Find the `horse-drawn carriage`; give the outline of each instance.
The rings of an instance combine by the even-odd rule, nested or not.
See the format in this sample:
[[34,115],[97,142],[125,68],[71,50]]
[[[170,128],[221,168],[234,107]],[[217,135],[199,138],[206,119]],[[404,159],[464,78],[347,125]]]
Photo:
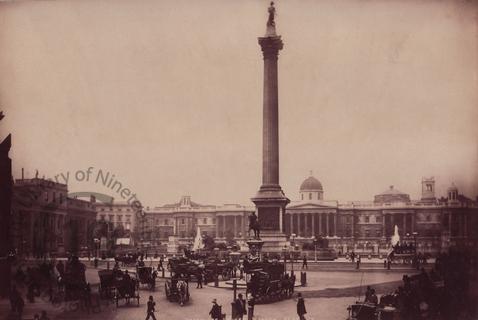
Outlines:
[[204,267],[205,277],[206,281],[214,281],[216,276],[219,278],[220,276],[222,280],[226,281],[230,279],[232,275],[235,265],[233,262],[223,262],[216,259],[212,259],[205,262],[205,269]]
[[85,293],[86,284],[86,274],[85,276],[86,269],[85,265],[79,261],[77,257],[73,257],[71,261],[67,263],[62,279],[60,280],[62,285],[64,288],[64,301],[76,300],[81,299]]
[[170,258],[168,264],[168,270],[174,275],[180,277],[185,277],[190,278],[191,276],[195,276],[199,270],[199,264],[194,262],[187,258],[183,257],[178,257],[180,258]]
[[117,263],[121,262],[123,266],[133,265],[137,262],[139,255],[135,253],[133,254],[125,254],[117,256],[114,258]]
[[397,308],[391,305],[376,305],[371,303],[358,301],[347,308],[349,314],[346,320],[396,320],[399,316],[399,312]]
[[398,243],[394,246],[392,246],[392,251],[389,253],[388,258],[389,260],[405,264],[414,264],[415,259],[417,258],[417,254],[415,246],[412,244],[405,243],[403,244]]
[[168,301],[173,302],[178,302],[182,306],[189,301],[189,297],[190,297],[189,293],[188,280],[185,278],[177,278],[173,277],[171,280],[167,280],[165,284],[165,291]]
[[143,284],[147,286],[149,290],[154,290],[155,286],[155,277],[153,276],[153,272],[155,272],[152,267],[137,267],[137,272],[139,284]]
[[99,291],[100,297],[106,299],[113,298],[116,288],[116,282],[114,274],[114,270],[100,270],[99,269],[98,274],[100,281]]
[[254,298],[257,303],[265,303],[282,300],[291,297],[294,289],[295,277],[289,277],[285,272],[285,267],[283,263],[275,262],[250,262],[246,259],[244,262],[244,270],[247,275],[247,293],[250,293]]
[[117,270],[102,270],[98,271],[99,276],[100,280],[100,285],[99,289],[100,297],[110,299],[114,299],[117,307],[119,304],[119,300],[123,298],[128,305],[131,299],[137,299],[137,306],[139,306],[139,302],[140,298],[139,293],[139,281],[135,276],[131,276],[126,270],[125,272],[115,269]]

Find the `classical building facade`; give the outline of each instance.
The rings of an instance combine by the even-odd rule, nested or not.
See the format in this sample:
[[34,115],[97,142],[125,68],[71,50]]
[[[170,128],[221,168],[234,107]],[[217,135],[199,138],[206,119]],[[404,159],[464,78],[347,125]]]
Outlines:
[[[435,178],[422,178],[422,198],[413,201],[409,195],[391,186],[368,201],[344,202],[326,200],[323,185],[311,174],[300,186],[297,200],[290,203],[286,208],[284,219],[284,231],[289,240],[296,244],[313,241],[314,237],[327,237],[330,245],[343,253],[350,251],[378,254],[389,249],[391,237],[397,228],[402,241],[416,243],[419,251],[433,253],[454,245],[478,246],[478,203],[460,194],[456,186],[452,185],[448,190],[446,197],[437,198],[435,191]],[[190,196],[183,196],[178,202],[155,207],[147,207],[139,214],[135,214],[127,204],[117,203],[110,204],[96,203],[97,218],[112,222],[114,226],[123,225],[126,229],[135,230],[138,240],[144,243],[155,245],[167,243],[172,235],[183,244],[190,243],[198,231],[224,241],[228,239],[244,240],[248,233],[248,216],[255,211],[255,207],[229,204],[219,206],[198,204],[192,201]],[[66,186],[61,189],[64,194]]]
[[116,202],[112,198],[111,203],[107,203],[95,201],[94,205],[97,213],[97,220],[101,220],[106,221],[111,223],[114,228],[121,226],[126,230],[130,231],[134,231],[137,226],[136,222],[140,212],[137,213],[131,205],[125,202]]
[[19,254],[40,256],[44,256],[84,250],[91,245],[92,237],[96,216],[96,212],[92,202],[68,197],[68,189],[66,185],[39,178],[31,179],[16,179],[13,188],[12,215],[12,223],[11,227],[13,244]]
[[374,196],[374,200],[369,202],[354,202],[344,203],[323,200],[324,189],[321,183],[315,178],[310,175],[302,184],[299,191],[299,200],[291,202],[286,211],[285,227],[287,235],[296,241],[303,242],[315,237],[327,237],[332,245],[342,252],[354,250],[360,252],[379,253],[380,249],[388,249],[390,244],[390,238],[394,234],[396,226],[402,241],[409,242],[416,242],[419,251],[432,253],[452,245],[474,246],[478,244],[478,203],[458,193],[458,189],[453,184],[448,190],[447,197],[438,199],[435,194],[435,178],[422,178],[422,196],[420,200],[411,200],[409,195],[398,190],[392,186],[383,192]]
[[233,238],[242,239],[247,232],[248,222],[248,216],[255,210],[251,207],[246,207],[234,204],[228,204],[220,206],[208,205],[203,205],[192,201],[190,196],[182,196],[179,202],[151,208],[147,207],[144,211],[144,218],[140,219],[138,229],[144,234],[143,238],[147,241],[164,241],[168,240],[169,236],[176,236],[180,238],[192,238],[196,235],[198,228],[202,235],[206,234],[216,238]]

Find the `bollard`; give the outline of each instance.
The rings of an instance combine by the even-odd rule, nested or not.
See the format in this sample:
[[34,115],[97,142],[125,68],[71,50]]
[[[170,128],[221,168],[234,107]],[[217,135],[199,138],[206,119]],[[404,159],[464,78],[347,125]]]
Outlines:
[[235,279],[233,279],[233,300],[236,301],[237,297],[237,280]]
[[215,276],[214,282],[214,286],[217,287],[219,286],[219,279],[217,273]]
[[97,268],[98,268],[98,260],[95,256],[94,261],[94,267]]
[[110,263],[111,262],[107,261],[107,270],[111,269],[110,268]]
[[306,286],[306,280],[307,282],[306,277],[306,272],[301,272],[301,286]]
[[237,314],[235,302],[231,302],[231,319],[237,319],[238,315]]

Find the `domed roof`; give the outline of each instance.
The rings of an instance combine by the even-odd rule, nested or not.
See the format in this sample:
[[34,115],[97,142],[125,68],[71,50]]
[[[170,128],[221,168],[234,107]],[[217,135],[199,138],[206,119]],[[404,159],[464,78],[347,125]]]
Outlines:
[[400,191],[396,189],[392,186],[391,185],[388,189],[381,193],[377,195],[375,195],[374,200],[375,203],[384,203],[403,202],[410,202],[410,196],[407,194]]
[[458,191],[458,190],[455,184],[453,182],[452,185],[446,190],[451,191]]
[[300,191],[312,191],[316,190],[319,191],[323,191],[323,189],[322,185],[319,180],[312,176],[309,177],[303,181],[300,187]]
[[403,195],[406,194],[402,192],[396,189],[395,190],[393,185],[391,185],[388,189],[378,195]]

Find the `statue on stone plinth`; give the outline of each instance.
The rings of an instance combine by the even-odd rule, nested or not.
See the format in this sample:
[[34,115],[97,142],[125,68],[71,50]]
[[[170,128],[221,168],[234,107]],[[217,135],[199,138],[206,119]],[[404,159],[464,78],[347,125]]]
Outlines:
[[256,212],[252,212],[252,213],[249,217],[249,228],[248,232],[250,236],[250,231],[253,230],[255,239],[260,239],[260,225],[258,219],[258,218],[255,213]]
[[273,0],[270,4],[270,7],[268,8],[269,16],[267,24],[267,26],[275,26],[274,18],[275,14],[275,9]]

